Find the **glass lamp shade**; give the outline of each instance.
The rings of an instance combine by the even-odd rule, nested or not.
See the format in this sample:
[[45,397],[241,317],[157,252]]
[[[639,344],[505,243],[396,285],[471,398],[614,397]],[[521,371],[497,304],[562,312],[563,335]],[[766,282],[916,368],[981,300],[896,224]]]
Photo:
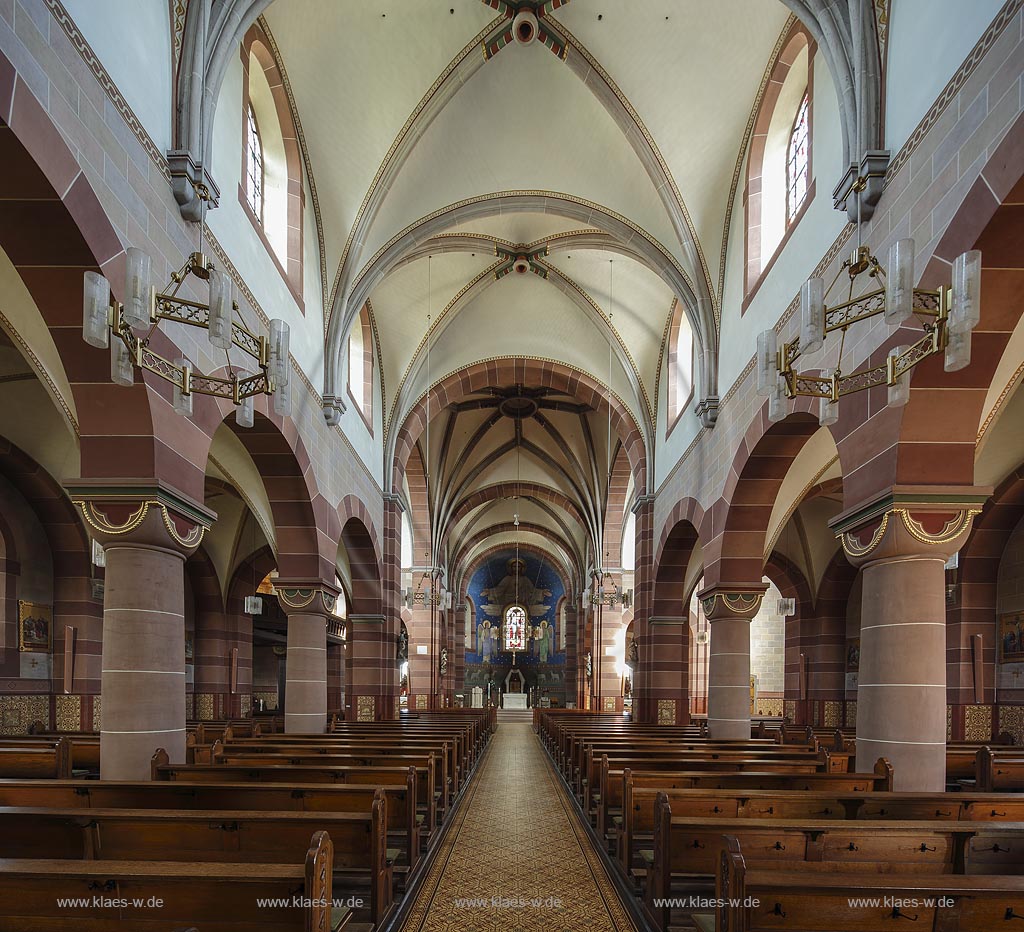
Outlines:
[[217,348],[228,350],[232,344],[232,279],[219,269],[212,269],[210,273],[209,338],[211,345]]
[[950,327],[944,359],[944,371],[949,372],[959,371],[969,365],[971,356],[971,342],[972,334],[970,329],[955,331]]
[[954,261],[952,273],[952,295],[949,326],[951,330],[960,333],[968,332],[974,329],[980,321],[981,265],[981,251],[973,250],[962,254]]
[[110,342],[111,358],[111,379],[114,383],[124,387],[131,387],[134,383],[134,367],[131,353],[120,338],[116,338]]
[[886,272],[886,289],[884,319],[890,325],[898,325],[913,315],[913,294],[915,245],[913,239],[905,238],[894,242],[890,247]]
[[275,389],[272,397],[273,401],[273,410],[276,415],[283,417],[287,417],[291,415],[292,405],[291,382],[275,383]]
[[824,283],[822,278],[814,277],[805,281],[801,289],[801,313],[800,352],[805,355],[814,354],[823,347],[825,322]]
[[289,380],[290,371],[290,326],[282,319],[271,319],[270,324],[269,361],[270,373],[276,385],[281,386]]
[[[819,399],[819,422],[820,426],[829,426],[836,423],[839,417],[839,410],[838,401],[834,401],[830,398],[823,397]],[[827,378],[833,378],[835,370],[831,368],[822,369],[821,376]]]
[[[241,427],[250,428],[254,427],[254,400],[253,395],[240,400],[236,408],[236,424]],[[236,370],[236,379],[240,382],[249,377],[250,373],[242,369]]]
[[756,393],[761,396],[767,396],[772,393],[778,371],[777,353],[778,349],[778,340],[777,333],[773,330],[767,330],[758,335],[756,356],[757,366],[757,382]]
[[173,407],[177,413],[190,418],[193,413],[193,402],[194,398],[190,386],[192,369],[188,359],[180,357],[175,360],[176,366],[182,370],[182,380],[184,388],[176,384],[173,387]]
[[109,345],[109,329],[110,283],[105,277],[93,271],[86,271],[84,277],[83,338],[86,343],[97,348],[107,349]]
[[769,396],[768,417],[770,422],[777,423],[785,419],[788,414],[788,401],[783,386],[783,378],[778,374],[771,393]]
[[124,310],[124,318],[130,326],[139,328],[147,326],[151,323],[150,295],[152,279],[152,264],[150,256],[142,250],[134,247],[129,247],[126,251],[126,284]]
[[[902,407],[908,403],[910,395],[909,373],[904,373],[896,378],[893,383],[888,386],[887,404],[894,407]],[[889,358],[894,360],[907,351],[908,346],[896,346],[889,351]]]

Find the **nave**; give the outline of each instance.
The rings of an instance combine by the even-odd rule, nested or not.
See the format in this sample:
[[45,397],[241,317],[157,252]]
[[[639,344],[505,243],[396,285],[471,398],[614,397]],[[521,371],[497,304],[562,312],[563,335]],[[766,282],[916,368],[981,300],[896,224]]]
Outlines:
[[595,932],[633,932],[636,928],[623,907],[603,863],[581,823],[578,813],[553,769],[531,724],[499,724],[479,771],[404,922],[401,932],[498,932],[509,929],[542,932],[553,929],[586,929]]

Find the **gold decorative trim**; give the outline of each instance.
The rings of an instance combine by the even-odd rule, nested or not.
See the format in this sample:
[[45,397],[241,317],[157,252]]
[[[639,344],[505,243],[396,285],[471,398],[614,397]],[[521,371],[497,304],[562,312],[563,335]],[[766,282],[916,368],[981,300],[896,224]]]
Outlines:
[[849,557],[859,558],[870,553],[877,547],[886,531],[891,512],[887,512],[882,515],[881,522],[867,545],[862,545],[856,537],[848,532],[844,532],[840,538],[844,552]]
[[913,537],[923,543],[936,545],[949,542],[962,534],[976,515],[980,513],[982,509],[967,509],[962,511],[954,518],[947,522],[942,531],[937,535],[932,535],[925,531],[922,525],[913,518],[908,509],[904,508],[895,508],[895,513],[899,514],[906,529]]
[[109,535],[116,536],[129,533],[139,527],[145,519],[151,504],[160,504],[157,502],[145,501],[141,502],[138,509],[132,513],[124,524],[119,525],[111,523],[105,514],[97,509],[94,503],[83,500],[77,500],[72,503],[80,506],[84,517],[88,524],[96,530]]
[[657,725],[676,725],[676,701],[671,699],[659,699],[657,707]]
[[196,523],[189,534],[183,537],[177,530],[171,517],[169,510],[166,506],[161,504],[162,515],[165,526],[170,536],[180,545],[187,548],[198,547],[202,541],[205,534],[206,529],[202,524]]

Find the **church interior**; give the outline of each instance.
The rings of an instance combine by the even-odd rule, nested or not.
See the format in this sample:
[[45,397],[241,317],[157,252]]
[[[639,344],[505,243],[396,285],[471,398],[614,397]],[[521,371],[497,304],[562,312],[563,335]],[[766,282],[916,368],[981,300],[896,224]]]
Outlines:
[[1011,932],[1024,917],[1024,0],[0,0],[0,836],[0,932],[533,932],[890,932]]

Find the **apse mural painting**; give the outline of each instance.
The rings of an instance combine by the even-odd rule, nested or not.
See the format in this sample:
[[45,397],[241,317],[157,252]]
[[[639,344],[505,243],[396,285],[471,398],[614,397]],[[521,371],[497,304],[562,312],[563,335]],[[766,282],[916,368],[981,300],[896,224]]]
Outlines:
[[514,548],[495,552],[473,575],[467,591],[475,610],[472,647],[466,650],[466,686],[502,687],[515,658],[515,667],[525,675],[527,688],[536,688],[553,698],[560,699],[564,691],[565,653],[559,651],[559,611],[565,592],[564,582],[549,562],[532,553],[516,555]]

